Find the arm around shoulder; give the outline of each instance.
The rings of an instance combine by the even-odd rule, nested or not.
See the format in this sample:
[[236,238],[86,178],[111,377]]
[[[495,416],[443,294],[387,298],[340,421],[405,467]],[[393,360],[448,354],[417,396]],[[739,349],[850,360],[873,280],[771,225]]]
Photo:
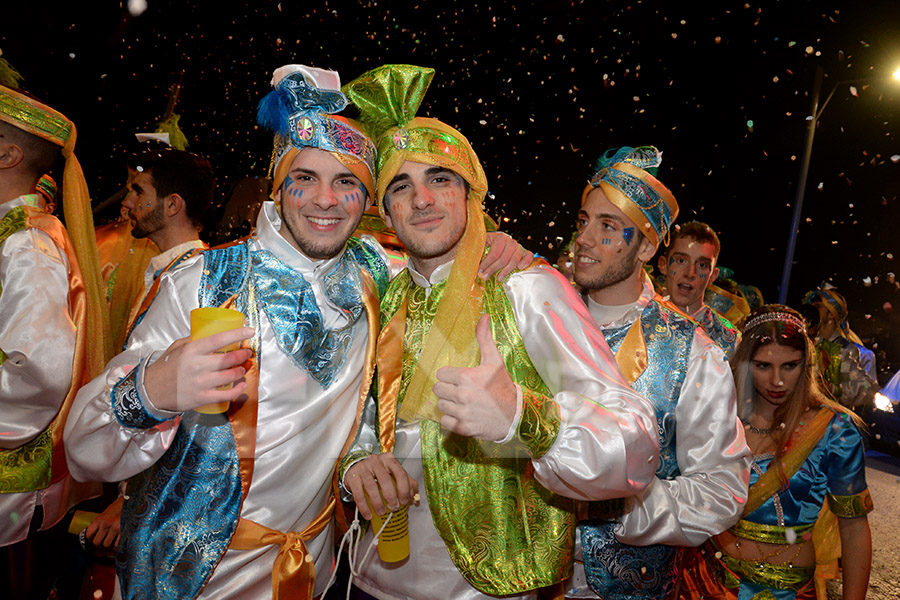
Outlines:
[[676,455],[679,474],[671,479],[656,479],[646,491],[628,500],[626,510],[614,532],[620,541],[636,545],[662,544],[696,546],[734,524],[739,518],[747,498],[751,455],[736,415],[736,394],[731,370],[721,350],[704,335],[697,333],[693,341],[688,369],[676,407]]
[[[533,460],[536,476],[543,485],[555,493],[581,500],[598,500],[632,495],[644,489],[654,477],[659,457],[655,417],[652,404],[629,387],[619,371],[612,353],[579,294],[563,276],[544,264],[511,275],[504,283],[504,289],[513,309],[518,327],[530,360],[546,386],[558,410],[559,419],[558,432],[546,452]],[[554,413],[541,409],[535,414],[549,418]],[[523,409],[523,421],[528,411]]]

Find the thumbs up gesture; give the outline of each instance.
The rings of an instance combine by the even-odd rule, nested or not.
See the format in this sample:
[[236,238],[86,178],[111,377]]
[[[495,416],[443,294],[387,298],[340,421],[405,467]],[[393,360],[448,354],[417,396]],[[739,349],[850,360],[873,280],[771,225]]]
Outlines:
[[438,409],[442,411],[441,426],[457,434],[482,440],[495,441],[506,438],[516,413],[517,392],[494,341],[490,327],[490,315],[483,315],[476,326],[476,337],[480,348],[481,358],[479,366],[470,368],[452,367],[442,367],[436,373],[438,381],[432,389],[438,398]]

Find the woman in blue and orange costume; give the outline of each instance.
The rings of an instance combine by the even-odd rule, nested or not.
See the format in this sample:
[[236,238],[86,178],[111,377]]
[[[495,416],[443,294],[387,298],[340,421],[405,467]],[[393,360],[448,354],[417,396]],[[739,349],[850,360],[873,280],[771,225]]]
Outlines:
[[738,393],[740,415],[745,427],[747,441],[754,455],[749,499],[739,523],[686,555],[679,597],[753,600],[825,599],[825,579],[841,576],[837,564],[841,546],[853,549],[842,556],[844,600],[865,598],[871,562],[871,536],[866,515],[873,507],[865,479],[864,451],[857,415],[827,398],[819,386],[814,349],[799,313],[783,305],[765,305],[753,312],[745,325],[742,342],[731,361]]

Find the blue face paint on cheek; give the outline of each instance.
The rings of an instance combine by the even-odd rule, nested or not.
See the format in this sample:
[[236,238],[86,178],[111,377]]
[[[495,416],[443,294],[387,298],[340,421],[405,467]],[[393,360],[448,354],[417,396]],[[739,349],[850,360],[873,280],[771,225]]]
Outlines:
[[633,227],[628,227],[623,230],[623,239],[627,245],[631,246],[630,245],[634,238],[635,230]]
[[288,175],[285,179],[282,188],[286,193],[288,197],[292,200],[299,200],[304,192],[296,186],[294,186],[295,181]]
[[611,240],[608,238],[603,238],[601,241],[601,245],[606,246],[612,245],[611,244]]

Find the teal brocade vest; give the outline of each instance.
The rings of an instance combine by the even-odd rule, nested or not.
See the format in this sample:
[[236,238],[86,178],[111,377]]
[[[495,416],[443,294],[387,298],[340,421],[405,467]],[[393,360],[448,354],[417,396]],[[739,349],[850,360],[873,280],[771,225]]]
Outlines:
[[[605,600],[626,600],[668,598],[674,590],[680,554],[680,547],[660,545],[638,547],[618,542],[614,535],[616,513],[624,506],[623,501],[589,502],[589,520],[580,522],[582,549],[587,580],[592,589]],[[697,323],[654,299],[645,308],[639,318],[648,353],[647,368],[632,385],[633,389],[652,402],[655,408],[660,442],[660,461],[656,476],[661,479],[671,479],[681,474],[677,463],[675,411],[688,368],[691,348]],[[630,328],[631,324],[605,329],[601,331],[614,353],[618,350]]]

